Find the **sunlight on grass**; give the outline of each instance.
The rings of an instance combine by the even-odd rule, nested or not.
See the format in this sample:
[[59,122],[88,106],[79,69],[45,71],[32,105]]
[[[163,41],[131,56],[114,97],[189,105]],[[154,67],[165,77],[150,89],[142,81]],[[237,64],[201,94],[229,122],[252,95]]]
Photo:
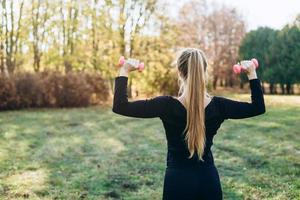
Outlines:
[[6,184],[9,188],[9,193],[8,195],[12,197],[16,197],[20,196],[26,198],[33,198],[38,196],[34,193],[41,191],[45,189],[45,185],[47,180],[48,174],[47,170],[43,169],[39,169],[35,171],[24,171],[17,174],[14,174],[6,178],[5,181]]
[[[293,106],[300,107],[300,96],[294,95],[272,95],[266,94],[265,96],[264,94],[265,104],[268,106],[277,106],[281,105],[288,106]],[[237,99],[251,101],[250,95],[248,94],[237,94],[233,95],[229,95]]]
[[17,137],[17,132],[14,130],[9,130],[11,131],[7,131],[3,133],[2,133],[4,138],[7,139],[13,139]]
[[104,139],[101,143],[103,145],[102,148],[110,149],[114,154],[116,154],[126,149],[125,148],[125,147],[123,143],[118,140],[114,138],[108,138]]
[[0,163],[7,159],[8,152],[3,150],[4,149],[0,149]]

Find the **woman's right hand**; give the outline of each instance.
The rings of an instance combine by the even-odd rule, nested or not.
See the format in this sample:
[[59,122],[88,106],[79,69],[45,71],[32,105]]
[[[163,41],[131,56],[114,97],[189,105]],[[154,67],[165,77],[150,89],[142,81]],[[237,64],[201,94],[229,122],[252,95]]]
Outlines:
[[245,61],[249,63],[246,64],[250,66],[247,66],[247,68],[245,68],[245,70],[249,80],[254,79],[258,78],[257,77],[256,71],[256,67],[252,61]]

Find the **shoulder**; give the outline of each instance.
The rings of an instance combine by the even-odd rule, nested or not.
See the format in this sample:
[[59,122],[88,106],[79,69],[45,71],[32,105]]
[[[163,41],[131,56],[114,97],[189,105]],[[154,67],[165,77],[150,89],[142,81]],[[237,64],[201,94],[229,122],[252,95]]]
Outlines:
[[222,112],[222,108],[223,108],[224,101],[226,101],[226,98],[221,96],[215,95],[214,95],[212,99],[214,106],[215,107],[220,111]]
[[172,97],[168,95],[160,95],[158,96],[153,97],[150,99],[155,99],[161,101],[167,101],[171,100]]
[[217,107],[222,109],[222,108],[224,104],[228,99],[228,98],[221,96],[220,96],[217,95],[213,97],[213,101],[214,99],[215,104]]
[[219,104],[222,103],[227,100],[228,100],[228,98],[221,96],[216,95],[212,98],[214,98],[214,101],[217,101],[215,102]]
[[154,103],[160,105],[158,106],[162,106],[166,107],[169,103],[170,102],[172,97],[168,95],[161,95],[157,96],[145,99],[148,101],[150,101]]
[[173,97],[169,95],[160,95],[158,96],[153,97],[152,96],[151,101],[155,101],[158,105],[159,104],[160,107],[164,107],[166,111],[168,108],[168,106],[169,108],[173,100]]

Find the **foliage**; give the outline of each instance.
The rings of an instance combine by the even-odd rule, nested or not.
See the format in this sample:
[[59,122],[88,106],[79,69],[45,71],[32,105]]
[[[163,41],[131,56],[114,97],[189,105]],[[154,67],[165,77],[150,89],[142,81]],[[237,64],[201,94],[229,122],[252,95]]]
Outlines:
[[0,86],[1,84],[0,91],[0,109],[5,109],[3,108],[9,109],[13,109],[18,104],[19,100],[17,93],[15,82],[13,79],[2,76],[0,76]]
[[219,6],[204,0],[192,0],[183,5],[180,11],[178,22],[178,28],[180,32],[177,42],[182,46],[187,46],[198,47],[204,51],[208,59],[210,76],[212,77],[213,87],[215,90],[218,83],[222,84],[224,82],[225,86],[232,86],[237,82],[237,78],[232,72],[232,67],[236,62],[238,55],[238,49],[242,39],[244,37],[246,30],[245,23],[241,15],[238,10],[231,6],[224,6],[226,5]]
[[270,65],[271,46],[276,36],[276,30],[272,29],[268,27],[259,27],[258,29],[251,31],[247,33],[240,46],[239,51],[239,56],[240,60],[256,58],[259,62],[259,68],[257,71],[258,76],[263,80],[266,80],[267,76],[266,76],[265,72]]
[[[238,59],[238,50],[246,31],[245,21],[239,10],[229,5],[216,4],[205,0],[188,0],[181,5],[177,16],[172,18],[169,14],[175,5],[170,1],[146,0],[112,0],[108,1],[94,0],[34,0],[30,1],[20,0],[2,0],[0,7],[0,74],[3,75],[26,72],[41,72],[49,69],[64,72],[84,71],[92,73],[96,71],[108,82],[109,90],[113,91],[114,78],[117,73],[116,65],[120,56],[134,57],[144,62],[146,67],[141,76],[132,75],[129,79],[129,97],[131,97],[133,83],[140,82],[136,91],[152,94],[159,92],[165,94],[175,94],[178,88],[176,71],[175,66],[176,52],[184,47],[196,47],[201,49],[206,53],[209,63],[209,84],[215,90],[218,85],[232,87],[239,82],[238,77],[232,73],[232,66]],[[279,68],[286,68],[272,57],[282,47],[279,43],[273,46],[274,53],[262,54],[269,46],[272,38],[277,41],[277,37],[273,38],[274,29],[269,31],[258,30],[257,34],[250,32],[246,38],[244,46],[242,44],[240,58],[257,55],[262,66],[258,71],[260,78],[271,84],[288,78],[282,78],[273,75],[273,70],[267,70],[269,63],[273,62],[272,66]],[[299,15],[292,24],[299,28]],[[288,51],[298,52],[299,47],[295,46]],[[289,88],[300,79],[294,77]],[[283,40],[291,40],[288,35],[279,37]],[[252,46],[257,47],[254,53],[250,53]],[[293,69],[286,75],[295,74]],[[298,53],[294,53],[293,59],[298,57]],[[296,58],[293,65],[299,65]],[[297,33],[291,33],[295,39]],[[26,105],[31,104],[28,99]],[[285,42],[296,42],[298,40]]]
[[[254,57],[259,60],[260,66],[257,71],[259,76],[262,80],[270,83],[270,87],[277,83],[282,86],[282,93],[285,93],[285,89],[289,95],[290,94],[293,93],[292,85],[300,82],[300,73],[299,69],[300,63],[300,28],[295,25],[287,25],[281,30],[274,30],[270,28],[266,27],[261,27],[256,30],[249,32],[244,39],[240,48],[239,54],[241,59],[250,59]],[[273,92],[271,87],[270,89],[271,93]],[[286,88],[283,86],[286,85]]]
[[300,70],[299,72],[300,66],[300,29],[295,26],[285,26],[276,36],[276,38],[272,44],[272,48],[270,54],[270,64],[274,67],[273,71],[270,67],[269,73],[273,75],[270,79],[273,77],[273,80],[278,83],[285,84],[289,84],[300,83]]

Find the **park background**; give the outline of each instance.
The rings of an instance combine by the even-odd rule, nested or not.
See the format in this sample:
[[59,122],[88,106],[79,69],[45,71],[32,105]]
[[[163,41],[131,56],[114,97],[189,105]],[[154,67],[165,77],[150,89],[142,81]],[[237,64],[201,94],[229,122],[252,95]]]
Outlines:
[[[0,11],[0,199],[161,199],[166,152],[166,143],[163,126],[158,119],[137,119],[117,115],[111,111],[115,78],[118,74],[118,61],[120,56],[137,58],[146,64],[143,72],[129,73],[128,96],[131,100],[143,99],[161,95],[171,95],[176,96],[179,88],[175,61],[179,51],[185,47],[201,48],[206,54],[209,64],[208,71],[209,75],[208,86],[209,93],[243,101],[250,101],[249,83],[245,74],[235,75],[231,67],[240,60],[257,58],[260,65],[257,71],[258,77],[262,81],[266,104],[266,114],[249,119],[231,120],[223,124],[214,142],[213,152],[220,175],[225,199],[300,199],[300,139],[299,135],[300,105],[300,3],[294,0],[239,3],[233,0],[184,0],[178,1],[136,0],[1,0]],[[243,9],[237,5],[244,5]]]

